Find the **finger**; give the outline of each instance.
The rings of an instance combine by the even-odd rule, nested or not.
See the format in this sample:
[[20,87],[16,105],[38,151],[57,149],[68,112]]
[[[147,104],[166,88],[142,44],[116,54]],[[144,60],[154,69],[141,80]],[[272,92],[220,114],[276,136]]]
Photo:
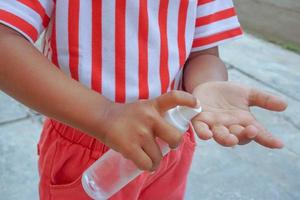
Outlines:
[[258,133],[258,129],[254,126],[253,125],[249,125],[247,126],[246,126],[242,133],[243,134],[249,139],[252,139],[256,137]]
[[245,128],[243,126],[237,125],[232,125],[228,128],[230,132],[230,133],[234,135],[238,138],[239,141],[238,145],[239,144],[250,141],[246,136],[242,133]]
[[258,106],[269,110],[276,111],[282,111],[286,109],[287,107],[287,103],[282,99],[281,98],[267,93],[256,89],[251,89],[249,96],[249,105],[252,106]]
[[159,165],[160,161],[161,161],[163,156],[159,146],[156,142],[154,138],[151,139],[143,143],[142,146],[143,149],[150,158],[152,161],[152,168],[151,170],[153,171],[157,169]]
[[166,122],[163,118],[160,118],[155,124],[154,128],[154,132],[156,136],[163,140],[165,142],[169,144],[170,148],[174,149],[175,148],[179,145],[182,139],[182,134],[174,127],[170,124]]
[[128,150],[125,151],[124,157],[133,161],[136,166],[141,170],[145,170],[150,171],[153,169],[153,164],[151,158],[145,153],[141,147],[137,146],[138,147],[133,147]]
[[271,134],[258,134],[256,138],[255,139],[256,142],[266,147],[271,148],[277,148],[279,149],[284,147],[284,146],[283,142],[279,139],[275,137],[270,135]]
[[244,127],[240,125],[231,125],[229,128],[230,133],[234,134],[237,137],[239,141],[239,145],[241,145],[249,143],[252,139],[256,137],[257,133],[257,128],[251,125],[246,127]]
[[193,127],[196,133],[200,139],[207,140],[211,138],[212,138],[213,135],[210,129],[209,130],[209,126],[205,123],[197,120],[192,121]]
[[235,123],[239,123],[239,121],[240,119],[234,116],[230,115],[220,115],[210,112],[200,112],[195,118],[195,120],[201,121],[205,123],[210,127],[211,127],[215,124],[221,124],[225,126],[231,125],[231,124]]
[[238,144],[238,138],[234,135],[230,134],[229,130],[224,126],[220,125],[216,125],[212,127],[213,137],[215,141],[221,145],[228,147],[234,146],[234,145]]
[[258,129],[258,133],[256,137],[255,136],[255,141],[263,146],[270,148],[283,148],[284,146],[283,142],[279,139],[275,137],[269,132],[260,124],[258,123],[254,123],[255,127]]
[[160,113],[163,113],[172,108],[177,106],[178,105],[191,107],[195,107],[198,106],[199,108],[199,103],[196,97],[195,97],[189,93],[186,92],[173,90],[174,91],[169,92],[158,97],[154,100],[154,103]]
[[214,124],[218,124],[216,120],[216,115],[212,114],[214,113],[208,113],[202,112],[198,114],[195,118],[195,120],[204,122],[205,123],[209,125],[210,126],[212,126]]

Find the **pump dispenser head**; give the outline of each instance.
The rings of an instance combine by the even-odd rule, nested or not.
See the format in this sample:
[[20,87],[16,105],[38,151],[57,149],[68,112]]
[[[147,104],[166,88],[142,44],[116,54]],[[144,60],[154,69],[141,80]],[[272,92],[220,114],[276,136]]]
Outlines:
[[187,131],[189,127],[189,124],[192,118],[193,118],[202,111],[201,107],[197,108],[192,108],[184,106],[178,106],[166,112],[164,117],[168,122],[174,126],[180,131],[183,133]]
[[201,107],[197,108],[192,108],[184,106],[178,106],[177,108],[179,112],[186,121],[190,121],[198,114],[202,111],[202,108]]

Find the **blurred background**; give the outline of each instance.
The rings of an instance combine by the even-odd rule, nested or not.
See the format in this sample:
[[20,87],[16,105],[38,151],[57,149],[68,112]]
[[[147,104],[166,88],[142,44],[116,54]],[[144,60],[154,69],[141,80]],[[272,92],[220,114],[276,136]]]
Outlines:
[[[186,195],[186,200],[263,200],[267,199],[278,200],[300,200],[300,194],[300,54],[300,0],[235,0],[240,20],[246,33],[245,37],[220,47],[221,56],[226,63],[230,74],[230,80],[265,90],[285,98],[289,104],[289,108],[284,113],[275,113],[253,108],[254,115],[271,131],[285,142],[286,146],[283,150],[272,150],[261,147],[254,143],[244,146],[233,148],[227,148],[221,147],[212,141],[206,142],[198,140],[198,144],[189,178]],[[0,200],[31,200],[38,199],[38,184],[36,144],[41,130],[43,117],[15,101],[0,91]]]
[[238,10],[240,22],[241,22],[244,28],[248,32],[260,37],[266,40],[282,46],[287,49],[300,53],[300,1],[298,0],[235,0],[235,4]]

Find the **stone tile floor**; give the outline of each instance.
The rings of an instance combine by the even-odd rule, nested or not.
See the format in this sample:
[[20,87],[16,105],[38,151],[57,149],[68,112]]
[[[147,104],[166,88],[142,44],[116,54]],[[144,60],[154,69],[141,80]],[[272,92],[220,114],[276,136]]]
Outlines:
[[[300,56],[248,35],[243,38],[221,47],[221,56],[228,65],[231,80],[272,92],[285,98],[289,103],[289,107],[285,113],[279,113],[268,112],[253,107],[253,112],[260,121],[275,134],[282,138],[287,146],[281,150],[271,150],[261,147],[254,143],[242,147],[230,148],[220,147],[212,141],[206,142],[198,140],[198,144],[189,177],[186,195],[186,200],[196,200],[200,199],[209,200],[263,200],[267,199],[278,200],[296,200],[300,198],[300,97]],[[38,199],[38,191],[37,186],[38,182],[36,145],[42,125],[42,116],[32,111],[0,92],[0,200],[29,200]]]

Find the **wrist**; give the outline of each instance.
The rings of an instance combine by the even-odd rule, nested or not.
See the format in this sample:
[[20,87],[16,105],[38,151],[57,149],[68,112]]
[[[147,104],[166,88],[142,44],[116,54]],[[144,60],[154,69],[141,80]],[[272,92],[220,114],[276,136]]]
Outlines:
[[96,94],[97,96],[93,99],[91,100],[89,105],[87,109],[86,115],[82,116],[81,121],[81,129],[85,132],[99,140],[103,142],[106,134],[109,129],[108,130],[109,122],[109,113],[114,104],[113,102],[103,97],[102,95]]
[[182,87],[186,91],[190,93],[192,93],[194,89],[196,86],[204,84],[208,82],[219,81],[224,81],[228,80],[228,73],[225,65],[221,59],[219,57],[211,55],[199,55],[186,63],[184,70]]

